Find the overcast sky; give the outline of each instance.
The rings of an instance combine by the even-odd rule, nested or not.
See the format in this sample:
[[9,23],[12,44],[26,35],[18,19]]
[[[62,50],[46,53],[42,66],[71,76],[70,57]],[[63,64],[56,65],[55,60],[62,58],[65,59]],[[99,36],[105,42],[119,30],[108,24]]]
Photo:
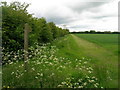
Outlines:
[[31,4],[28,9],[28,12],[32,14],[34,13],[34,16],[37,17],[45,17],[48,22],[50,22],[52,21],[57,25],[61,27],[63,27],[63,25],[66,25],[67,28],[71,30],[69,31],[83,31],[88,30],[105,31],[118,31],[118,1],[120,0],[1,0],[4,1],[10,2],[15,1],[17,1],[29,3]]

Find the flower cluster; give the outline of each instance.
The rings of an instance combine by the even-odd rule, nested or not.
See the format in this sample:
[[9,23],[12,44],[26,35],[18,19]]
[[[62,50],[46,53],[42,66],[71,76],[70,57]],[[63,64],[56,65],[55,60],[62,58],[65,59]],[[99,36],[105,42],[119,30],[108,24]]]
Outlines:
[[[30,87],[39,88],[46,88],[51,87],[51,88],[55,87],[72,88],[97,88],[102,86],[98,83],[98,79],[93,75],[93,70],[92,66],[88,65],[91,60],[84,57],[83,57],[80,59],[76,59],[74,60],[69,58],[59,57],[56,56],[56,52],[58,49],[54,46],[49,45],[51,44],[45,44],[40,46],[36,44],[36,47],[30,47],[29,50],[30,51],[29,54],[28,58],[30,58],[25,62],[27,62],[27,66],[28,70],[25,70],[24,67],[24,62],[19,60],[20,57],[22,58],[24,54],[21,56],[17,52],[14,57],[14,58],[16,61],[17,62],[13,62],[11,59],[8,65],[5,66],[7,67],[3,67],[3,84],[4,86],[17,87],[27,87],[32,88]],[[9,61],[8,57],[7,56],[7,55],[10,56],[12,55],[6,54],[4,58],[5,59]]]
[[57,86],[60,88],[104,88],[100,86],[97,80],[98,80],[96,77],[92,76],[93,77],[86,76],[83,78],[78,79],[72,78],[66,78],[66,80],[62,82],[60,82],[62,83]]

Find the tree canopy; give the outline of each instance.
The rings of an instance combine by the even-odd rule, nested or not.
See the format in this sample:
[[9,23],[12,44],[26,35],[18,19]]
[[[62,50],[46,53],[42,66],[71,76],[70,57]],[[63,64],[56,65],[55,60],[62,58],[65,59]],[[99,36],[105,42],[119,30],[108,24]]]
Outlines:
[[17,51],[15,50],[21,49],[23,48],[24,40],[24,24],[27,23],[31,26],[32,30],[32,31],[29,35],[29,45],[33,45],[35,42],[40,43],[47,43],[52,41],[57,38],[65,35],[69,33],[69,30],[67,29],[63,29],[56,26],[55,23],[51,22],[47,22],[45,18],[41,17],[43,18],[38,18],[34,17],[30,14],[27,11],[28,6],[29,8],[29,4],[23,3],[22,5],[20,2],[16,2],[10,3],[10,5],[7,4],[7,2],[1,2],[2,12],[2,37],[3,35],[2,39],[3,43],[2,41],[3,46],[6,50],[13,51]]

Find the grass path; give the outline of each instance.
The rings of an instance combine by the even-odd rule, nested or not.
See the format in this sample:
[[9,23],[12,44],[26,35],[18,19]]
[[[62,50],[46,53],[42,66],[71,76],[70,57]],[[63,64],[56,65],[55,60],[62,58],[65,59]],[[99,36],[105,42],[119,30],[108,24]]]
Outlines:
[[[76,42],[76,43],[80,49],[82,48],[83,49],[82,52],[88,56],[91,57],[93,57],[98,60],[103,60],[101,61],[106,60],[104,61],[108,64],[115,64],[113,65],[117,66],[118,62],[117,63],[118,58],[119,57],[113,54],[113,53],[98,45],[88,41],[80,38],[74,35],[72,35],[72,36]],[[113,62],[114,60],[114,63]]]
[[[102,47],[96,44],[83,39],[78,37],[74,35],[71,35],[74,39],[76,43],[78,46],[78,48],[80,51],[81,52],[85,55],[86,55],[91,58],[95,60],[92,62],[93,66],[96,70],[95,72],[97,76],[98,74],[100,78],[100,73],[108,73],[106,72],[107,70],[110,72],[110,76],[112,79],[111,83],[108,83],[113,86],[117,86],[117,82],[118,76],[117,77],[118,73],[118,63],[117,59],[118,61],[118,56]],[[101,77],[101,81],[103,77],[104,78],[102,75]],[[104,71],[105,69],[106,71]],[[107,76],[106,77],[107,79]]]
[[68,35],[60,40],[54,43],[54,45],[56,45],[59,49],[58,53],[57,51],[57,56],[68,57],[68,58],[72,58],[73,60],[77,58],[80,59],[82,57],[88,58],[92,59],[90,64],[92,65],[94,69],[94,73],[100,80],[100,81],[103,85],[103,86],[108,88],[109,87],[117,87],[118,81],[118,56],[113,53],[112,51],[108,50],[105,48],[95,43],[88,41],[73,34],[69,35]]
[[118,38],[118,34],[76,34],[74,35],[88,41],[98,45],[106,49],[108,50],[106,51],[110,50],[108,51],[115,53],[113,54],[118,55],[118,50],[119,52],[118,47],[118,43],[119,45]]

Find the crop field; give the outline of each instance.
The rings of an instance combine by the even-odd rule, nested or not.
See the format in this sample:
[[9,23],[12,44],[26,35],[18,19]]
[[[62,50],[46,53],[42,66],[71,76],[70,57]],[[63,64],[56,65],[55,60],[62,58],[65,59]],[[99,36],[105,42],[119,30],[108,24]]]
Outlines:
[[[109,34],[111,35],[104,34],[96,35],[98,34],[92,35],[94,34],[70,34],[63,37],[59,38],[55,40],[51,43],[45,44],[42,46],[36,46],[36,50],[32,47],[30,48],[32,53],[29,55],[28,66],[28,71],[24,70],[24,63],[21,59],[18,53],[17,52],[14,58],[13,56],[13,62],[10,61],[9,64],[3,66],[3,88],[117,88],[118,86],[118,56],[116,52],[117,52],[118,48],[118,43],[117,34]],[[4,57],[4,58],[8,58],[12,53],[7,53]],[[18,62],[18,59],[22,61]]]
[[105,48],[110,51],[111,51],[116,54],[119,54],[117,53],[120,52],[119,50],[118,52],[118,48],[118,34],[76,34],[76,36],[77,36],[84,39],[97,44]]

